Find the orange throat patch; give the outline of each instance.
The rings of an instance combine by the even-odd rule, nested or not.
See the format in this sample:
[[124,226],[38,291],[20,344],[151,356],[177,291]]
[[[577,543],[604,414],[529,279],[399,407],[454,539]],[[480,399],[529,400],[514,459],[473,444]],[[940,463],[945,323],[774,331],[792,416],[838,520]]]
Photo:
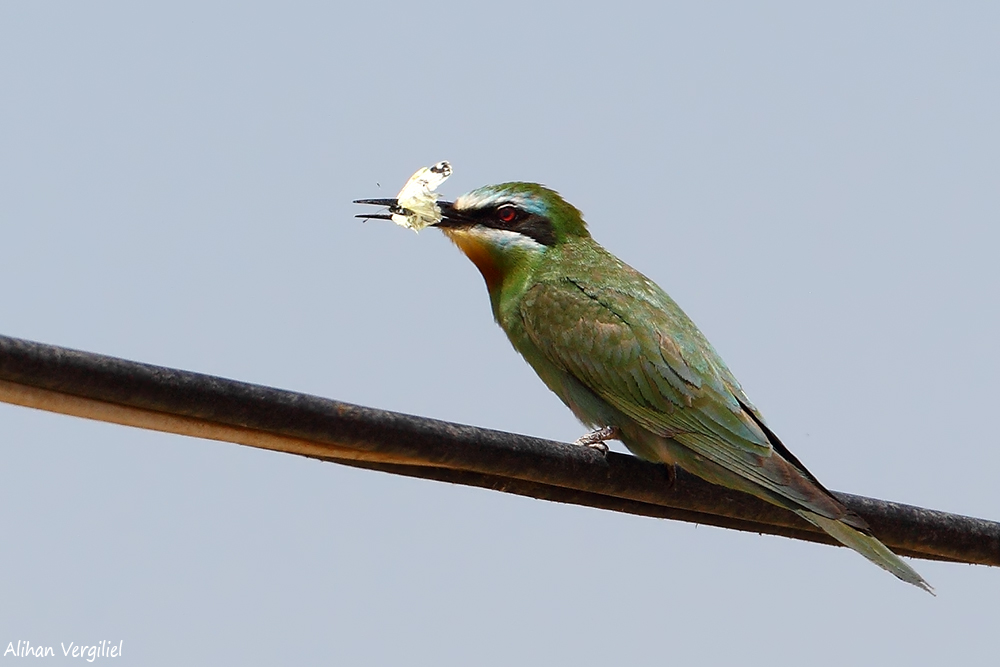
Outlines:
[[489,247],[485,241],[476,235],[461,229],[446,229],[441,229],[445,234],[476,266],[480,271],[487,285],[488,290],[493,291],[499,288],[502,281],[502,274]]

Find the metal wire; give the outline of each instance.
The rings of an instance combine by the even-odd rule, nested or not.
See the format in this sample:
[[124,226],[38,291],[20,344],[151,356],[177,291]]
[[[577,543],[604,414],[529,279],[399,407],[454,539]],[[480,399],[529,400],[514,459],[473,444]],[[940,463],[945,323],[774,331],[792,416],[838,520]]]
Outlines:
[[[98,420],[269,449],[384,472],[479,487],[547,500],[831,544],[832,539],[788,511],[742,493],[718,487],[679,470],[672,480],[665,467],[613,452],[605,455],[589,448],[369,408],[278,389],[0,336],[0,401]],[[868,521],[874,534],[897,553],[919,558],[1000,566],[1000,523],[838,492],[837,497]]]

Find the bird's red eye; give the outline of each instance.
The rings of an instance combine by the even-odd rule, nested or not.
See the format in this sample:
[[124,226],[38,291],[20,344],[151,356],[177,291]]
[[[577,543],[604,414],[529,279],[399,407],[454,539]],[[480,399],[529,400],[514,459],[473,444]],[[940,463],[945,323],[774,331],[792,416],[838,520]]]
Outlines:
[[497,214],[498,218],[503,222],[507,223],[511,222],[516,218],[517,214],[516,210],[510,206],[505,206],[498,209]]

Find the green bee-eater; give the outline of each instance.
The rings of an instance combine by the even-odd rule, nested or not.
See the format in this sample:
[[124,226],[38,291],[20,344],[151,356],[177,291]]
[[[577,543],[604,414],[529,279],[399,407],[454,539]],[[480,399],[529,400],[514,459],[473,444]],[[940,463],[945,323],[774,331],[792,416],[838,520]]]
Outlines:
[[[485,278],[495,320],[541,379],[594,432],[577,442],[604,448],[603,440],[619,439],[638,457],[680,467],[711,482],[748,493],[792,511],[903,580],[932,592],[923,578],[870,533],[864,520],[837,500],[780,442],[703,334],[660,287],[604,249],[591,236],[580,212],[555,192],[537,184],[517,182],[483,187],[459,197],[455,202],[439,202],[442,218],[436,225],[470,258]],[[358,200],[362,203],[395,204],[395,200]]]

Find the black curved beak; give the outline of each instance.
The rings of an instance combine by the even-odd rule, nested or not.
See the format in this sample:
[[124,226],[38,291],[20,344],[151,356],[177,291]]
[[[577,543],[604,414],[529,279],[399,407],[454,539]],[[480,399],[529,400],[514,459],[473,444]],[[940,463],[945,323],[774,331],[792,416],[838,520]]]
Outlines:
[[[407,210],[399,206],[397,198],[372,198],[353,200],[354,204],[365,204],[385,207],[389,208],[389,213],[365,214],[357,214],[355,218],[370,219],[391,220],[392,214],[406,214]],[[445,201],[438,201],[437,204],[442,213],[442,220],[431,226],[457,226],[463,223],[461,214],[455,210],[453,202]]]
[[442,220],[433,225],[440,228],[449,227],[466,227],[477,224],[477,220],[468,213],[455,208],[454,202],[444,201],[437,202],[442,214]]
[[[398,200],[394,198],[376,198],[372,199],[362,199],[354,200],[353,203],[358,204],[368,204],[378,206],[388,207],[391,212],[402,212],[402,209],[398,205]],[[359,214],[354,217],[365,219],[378,219],[391,220],[391,214]]]

